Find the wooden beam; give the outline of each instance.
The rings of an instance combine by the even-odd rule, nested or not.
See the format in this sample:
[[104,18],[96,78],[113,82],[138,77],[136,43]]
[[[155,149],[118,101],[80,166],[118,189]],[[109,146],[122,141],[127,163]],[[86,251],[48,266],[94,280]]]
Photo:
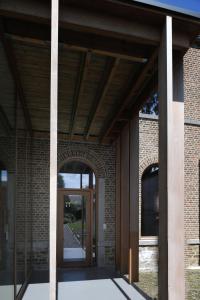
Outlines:
[[159,299],[166,300],[174,300],[185,299],[184,258],[184,164],[184,107],[183,84],[183,58],[179,56],[179,63],[173,68],[172,49],[172,18],[167,15],[165,25],[163,31],[159,53]]
[[[145,50],[141,45],[137,44],[130,43],[126,43],[123,46],[121,41],[119,41],[105,38],[97,37],[92,38],[88,40],[85,38],[83,33],[81,38],[78,37],[79,33],[76,39],[74,34],[71,40],[69,35],[67,39],[60,40],[59,45],[63,49],[82,52],[90,52],[94,53],[98,55],[102,55],[107,56],[112,58],[116,58],[128,60],[134,62],[143,63],[147,62],[148,53],[147,49]],[[8,37],[13,40],[35,46],[46,47],[51,43],[47,40],[43,40],[39,38],[35,37],[25,37],[20,35],[20,32],[18,35],[11,33],[7,33]],[[139,50],[135,51],[136,47]]]
[[58,41],[59,19],[59,0],[51,0],[51,71],[50,78],[51,76],[50,89],[50,202],[49,225],[49,275],[49,286],[50,284],[49,293],[49,300],[56,300],[57,296],[57,280],[56,276],[57,266],[57,253],[56,249],[57,245],[57,134],[58,112]]
[[135,114],[130,122],[130,180],[130,205],[129,203],[130,209],[130,234],[129,238],[130,242],[129,251],[129,282],[131,283],[139,281],[139,111],[135,113]]
[[[158,92],[158,83],[154,81],[156,80],[153,78],[151,78],[144,88],[143,88],[141,93],[136,99],[132,107],[130,107],[129,112],[126,113],[124,117],[121,118],[121,115],[119,119],[115,124],[112,130],[111,134],[118,132],[118,133],[116,137],[117,139],[123,129],[130,120],[135,117],[135,115],[142,107],[145,103],[149,97],[153,96],[154,94]],[[120,123],[118,122],[125,123],[122,125],[116,131],[115,128],[116,124]]]
[[17,92],[21,106],[23,112],[26,125],[29,132],[32,136],[32,126],[31,119],[24,92],[21,82],[20,75],[18,68],[14,50],[11,41],[5,36],[3,22],[1,18],[0,19],[0,37],[7,59],[8,63],[14,82],[16,86]]
[[[84,52],[91,51],[98,54],[122,59],[126,59],[131,61],[145,63],[153,50],[154,46],[145,47],[147,46],[134,42],[129,42],[122,39],[114,38],[103,36],[98,35],[93,33],[86,33],[78,32],[73,30],[65,29],[60,29],[59,36],[59,41],[61,45],[67,49]],[[50,29],[48,25],[44,24],[39,24],[31,22],[26,22],[22,20],[5,19],[6,33],[12,36],[13,38],[23,42],[27,42],[32,43],[36,45],[42,45],[46,47],[48,42],[50,41]]]
[[[91,32],[103,36],[116,37],[125,39],[131,41],[137,41],[151,45],[159,45],[161,32],[159,26],[152,25],[145,22],[139,22],[131,21],[126,18],[122,18],[116,17],[110,14],[102,14],[101,12],[77,8],[71,6],[63,5],[62,7],[60,19],[60,26],[63,28],[68,28],[79,31],[86,32]],[[27,0],[18,0],[17,5],[15,0],[1,0],[0,5],[0,14],[6,16],[14,17],[20,19],[27,20],[39,23],[49,24],[50,20],[50,6],[42,1],[36,2],[33,0],[25,1]],[[189,36],[183,32],[178,32],[174,37],[173,41],[175,46],[181,48],[189,48],[190,44]]]
[[12,133],[12,127],[8,118],[1,104],[0,107],[0,121],[2,125],[2,126],[7,134],[10,136]]
[[129,103],[130,104],[133,99],[137,97],[138,93],[140,93],[140,88],[141,90],[144,81],[149,72],[153,67],[157,58],[158,54],[158,49],[156,49],[149,60],[144,67],[141,72],[137,79],[134,78],[133,83],[125,99],[122,99],[120,105],[114,113],[105,130],[102,134],[101,138],[101,142],[106,136],[108,136],[112,129],[114,125],[120,117],[120,116],[123,112]]
[[87,73],[91,58],[91,54],[92,53],[88,52],[81,55],[81,57],[80,66],[77,81],[75,89],[75,93],[73,103],[74,101],[72,114],[71,119],[71,123],[69,132],[72,140],[74,133],[74,129],[77,115],[80,103],[82,91],[83,91],[84,82],[86,77]]
[[120,61],[120,59],[109,59],[109,60],[105,69],[102,79],[98,88],[94,103],[92,110],[89,117],[86,128],[86,141],[88,138],[97,114],[100,108],[101,107],[105,97],[113,78]]
[[[95,136],[90,136],[86,142],[85,137],[84,135],[76,134],[73,137],[73,141],[76,141],[80,143],[84,143],[99,144],[99,137]],[[49,139],[50,135],[49,136],[49,131],[33,131],[33,137],[40,139]],[[58,140],[63,141],[70,141],[71,139],[70,135],[66,133],[60,132],[58,132]],[[114,138],[113,136],[111,137],[107,137],[103,142],[104,145],[108,145],[111,144]]]

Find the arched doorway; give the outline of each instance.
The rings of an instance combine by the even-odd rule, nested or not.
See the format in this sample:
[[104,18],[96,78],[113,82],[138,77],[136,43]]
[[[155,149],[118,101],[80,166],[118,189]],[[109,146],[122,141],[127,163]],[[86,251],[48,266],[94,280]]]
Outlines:
[[159,212],[158,186],[158,178],[159,168],[158,164],[153,164],[149,166],[148,166],[143,173],[141,181],[142,191],[141,215],[141,236],[146,237],[150,237],[159,235],[158,234]]
[[96,263],[96,185],[96,180],[94,172],[90,166],[85,163],[80,161],[73,160],[64,164],[60,169],[58,175],[58,240],[57,251],[58,255],[57,259],[59,267],[67,267],[74,266],[78,267],[83,266],[90,266]]

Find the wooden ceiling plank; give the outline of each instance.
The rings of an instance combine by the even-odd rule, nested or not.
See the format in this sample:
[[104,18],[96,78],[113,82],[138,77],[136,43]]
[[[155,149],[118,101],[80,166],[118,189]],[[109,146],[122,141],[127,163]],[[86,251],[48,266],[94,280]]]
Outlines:
[[6,36],[4,32],[4,28],[3,23],[1,18],[0,21],[0,37],[8,62],[9,67],[14,80],[16,86],[17,92],[24,116],[27,128],[30,134],[32,135],[32,125],[29,111],[25,97],[23,88],[21,82],[20,78],[20,74],[18,70],[17,63],[13,47],[11,41]]
[[117,58],[115,59],[109,59],[108,63],[107,64],[99,86],[95,98],[94,104],[90,113],[87,124],[86,129],[86,135],[85,133],[86,140],[87,140],[89,136],[94,122],[98,112],[103,102],[109,87],[111,83],[117,68],[121,59]]
[[133,97],[137,97],[137,95],[146,77],[146,76],[153,67],[154,64],[158,56],[158,48],[156,48],[149,60],[142,70],[136,81],[134,79],[134,82],[127,96],[124,100],[122,98],[121,104],[118,108],[109,122],[108,126],[106,127],[104,132],[102,134],[100,139],[101,141],[107,136],[108,136],[112,129],[115,124],[118,120],[128,104],[130,103],[133,98]]
[[87,73],[91,58],[91,52],[89,52],[81,54],[81,58],[79,71],[75,89],[75,92],[73,102],[74,103],[71,118],[70,130],[69,131],[71,139],[73,138],[76,120],[80,103],[81,97],[81,96],[83,89],[84,83]]

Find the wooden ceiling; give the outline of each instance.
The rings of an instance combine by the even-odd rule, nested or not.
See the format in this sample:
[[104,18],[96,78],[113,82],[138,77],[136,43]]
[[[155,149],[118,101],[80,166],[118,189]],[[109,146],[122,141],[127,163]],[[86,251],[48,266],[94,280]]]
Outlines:
[[[61,46],[59,50],[59,81],[58,104],[58,129],[60,133],[65,133],[69,135],[71,139],[76,135],[85,137],[86,141],[91,136],[99,139],[103,138],[109,125],[123,103],[127,93],[136,82],[139,74],[146,63],[129,61],[124,59],[114,58],[94,53],[92,51],[84,52],[69,49]],[[30,116],[33,131],[49,131],[49,123],[50,113],[49,108],[50,48],[48,44],[40,46],[30,41],[13,39],[11,40],[17,67]]]
[[[59,134],[70,140],[74,140],[98,142],[112,142],[118,135],[120,131],[133,114],[157,87],[157,60],[160,29],[163,22],[163,16],[157,14],[155,19],[153,12],[143,11],[141,15],[135,7],[131,9],[125,5],[115,6],[116,10],[112,11],[114,1],[105,1],[89,7],[90,1],[84,1],[84,5],[80,5],[80,1],[61,1],[61,10],[59,36],[59,63],[58,126]],[[25,120],[30,132],[38,135],[49,134],[50,110],[50,50],[49,1],[41,1],[36,4],[42,7],[31,11],[31,5],[37,5],[31,0],[27,2],[18,0],[19,4],[16,8],[11,5],[12,0],[0,3],[0,34],[2,46],[19,99]],[[176,48],[182,51],[188,47],[189,43],[188,37],[175,22],[175,28],[178,27],[180,34],[176,37],[176,29],[174,36],[174,44]],[[12,128],[12,121],[8,114],[7,120]],[[137,22],[142,22],[142,15],[145,19],[144,26]],[[78,5],[78,11],[74,10],[74,5]],[[106,13],[110,12],[110,17],[100,13]],[[84,13],[79,10],[87,8]],[[135,15],[134,22],[130,19]],[[71,6],[66,10],[66,4]],[[189,30],[195,30],[191,25]]]

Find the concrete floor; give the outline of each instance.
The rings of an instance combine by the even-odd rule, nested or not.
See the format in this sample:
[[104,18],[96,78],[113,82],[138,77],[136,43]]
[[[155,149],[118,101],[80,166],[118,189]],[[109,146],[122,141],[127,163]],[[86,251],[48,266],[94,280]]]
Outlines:
[[[142,300],[147,299],[139,293],[135,288],[127,283],[127,281],[119,277],[113,269],[101,268],[82,268],[84,269],[58,270],[58,300],[118,300]],[[48,273],[43,273],[39,272],[32,275],[31,283],[30,283],[22,300],[49,300],[49,292]]]
[[[108,279],[90,280],[82,281],[60,282],[58,284],[58,300],[119,300],[144,300],[145,298],[141,295],[138,292],[134,287],[129,285],[124,279],[120,278],[114,279]],[[29,285],[23,298],[23,300],[49,300],[49,283],[41,283],[39,284],[31,284]]]

